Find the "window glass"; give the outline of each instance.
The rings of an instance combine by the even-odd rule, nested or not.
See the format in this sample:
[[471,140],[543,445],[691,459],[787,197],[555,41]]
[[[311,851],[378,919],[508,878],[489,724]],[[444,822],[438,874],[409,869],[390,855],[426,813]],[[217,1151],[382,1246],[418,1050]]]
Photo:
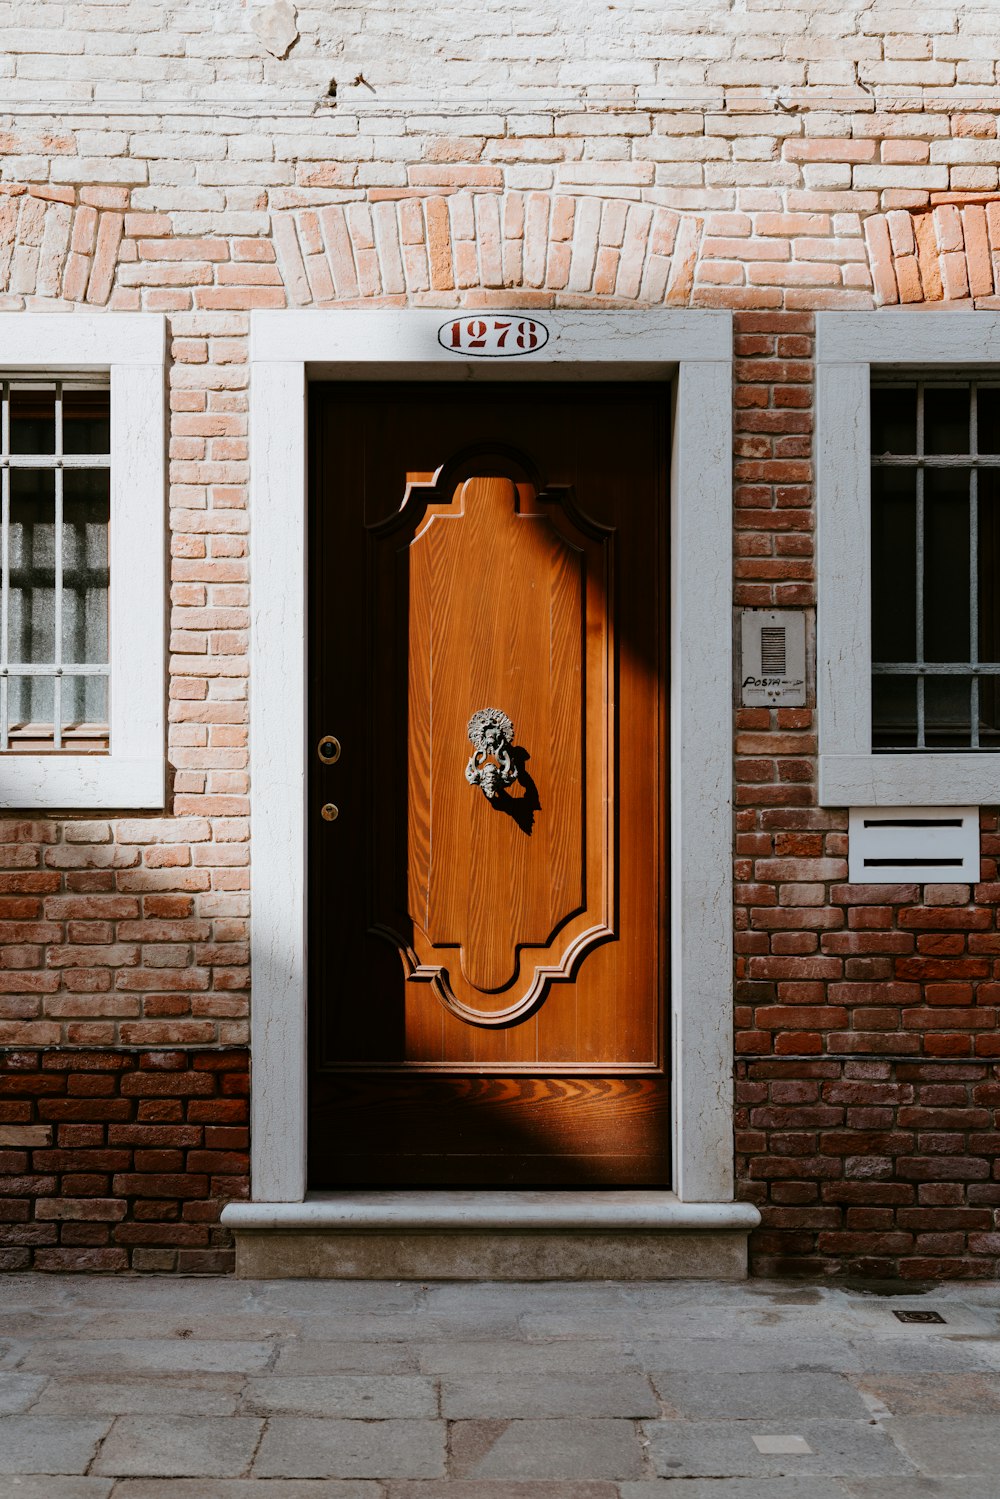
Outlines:
[[874,468],[872,476],[872,547],[873,571],[880,578],[880,586],[872,592],[873,658],[882,662],[909,661],[916,657],[916,600],[917,596],[915,470],[902,468]]
[[107,389],[64,388],[62,404],[63,428],[63,451],[67,454],[107,455],[110,450],[110,408]]
[[980,383],[977,394],[977,410],[978,452],[987,455],[1000,453],[1000,386],[991,386]]
[[924,475],[923,604],[924,657],[927,662],[962,662],[970,659],[970,581],[969,470],[928,468]]
[[915,386],[877,387],[872,389],[871,406],[872,454],[892,453],[897,454],[915,454],[917,446],[917,415],[916,390]]
[[932,455],[965,454],[970,451],[970,390],[967,385],[962,387],[926,386],[923,392],[924,453]]
[[56,437],[55,402],[55,387],[24,383],[17,383],[10,388],[8,397],[9,411],[10,453],[15,454],[54,454]]
[[916,748],[917,711],[916,707],[917,677],[909,676],[875,675],[873,679],[873,700],[874,748],[899,749]]

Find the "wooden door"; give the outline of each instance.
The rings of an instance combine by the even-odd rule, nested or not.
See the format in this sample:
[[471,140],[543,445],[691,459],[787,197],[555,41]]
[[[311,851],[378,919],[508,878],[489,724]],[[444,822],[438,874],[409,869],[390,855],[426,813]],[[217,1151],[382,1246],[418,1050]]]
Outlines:
[[[666,1186],[669,1179],[669,1110],[665,1057],[667,786],[667,386],[518,385],[316,386],[311,395],[310,720],[310,1185]],[[319,741],[332,734],[343,747],[338,759],[322,759]]]

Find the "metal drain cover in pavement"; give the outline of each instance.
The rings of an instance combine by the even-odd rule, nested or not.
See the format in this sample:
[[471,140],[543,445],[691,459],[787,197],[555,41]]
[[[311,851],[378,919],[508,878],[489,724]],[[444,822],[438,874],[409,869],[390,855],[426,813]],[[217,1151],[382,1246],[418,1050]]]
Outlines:
[[945,1319],[941,1314],[935,1311],[923,1310],[896,1310],[892,1313],[901,1323],[932,1324],[945,1324]]

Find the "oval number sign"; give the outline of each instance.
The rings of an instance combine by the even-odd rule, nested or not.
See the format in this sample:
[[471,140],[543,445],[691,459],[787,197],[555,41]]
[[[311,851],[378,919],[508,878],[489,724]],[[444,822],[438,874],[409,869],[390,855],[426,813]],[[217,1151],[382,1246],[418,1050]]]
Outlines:
[[448,351],[480,357],[512,357],[537,351],[547,343],[549,337],[547,327],[538,320],[513,316],[458,317],[438,329],[438,342]]

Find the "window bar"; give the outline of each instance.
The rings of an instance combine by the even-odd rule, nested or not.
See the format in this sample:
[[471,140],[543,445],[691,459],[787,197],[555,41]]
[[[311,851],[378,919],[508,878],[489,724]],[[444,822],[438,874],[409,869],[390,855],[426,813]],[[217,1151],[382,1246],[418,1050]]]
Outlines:
[[[979,661],[979,633],[978,500],[978,471],[974,464],[970,469],[969,486],[969,525],[970,663],[972,670],[970,685],[970,723],[971,731],[970,748],[980,749],[979,720],[979,678],[977,672]],[[970,381],[970,429],[969,454],[974,458],[978,452],[978,433],[977,382]]]
[[5,381],[0,388],[0,475],[0,751],[9,749],[9,679],[7,673],[9,654],[9,539],[10,511],[10,471],[9,467],[10,429],[9,409],[10,389],[9,383]]
[[918,460],[915,477],[916,582],[915,605],[916,654],[919,671],[916,679],[917,749],[926,749],[924,652],[924,473],[921,461],[924,453],[924,385],[919,381],[916,388],[917,410],[917,454]]
[[877,674],[900,675],[917,675],[922,673],[926,676],[939,675],[969,675],[972,670],[980,676],[1000,675],[1000,663],[986,663],[980,662],[971,667],[969,662],[929,662],[922,665],[912,662],[873,662],[873,672]]
[[56,461],[54,473],[55,490],[54,599],[54,650],[53,661],[56,669],[53,680],[53,749],[62,749],[62,677],[61,672],[62,650],[63,516],[63,382],[57,382],[55,389],[55,453]]

